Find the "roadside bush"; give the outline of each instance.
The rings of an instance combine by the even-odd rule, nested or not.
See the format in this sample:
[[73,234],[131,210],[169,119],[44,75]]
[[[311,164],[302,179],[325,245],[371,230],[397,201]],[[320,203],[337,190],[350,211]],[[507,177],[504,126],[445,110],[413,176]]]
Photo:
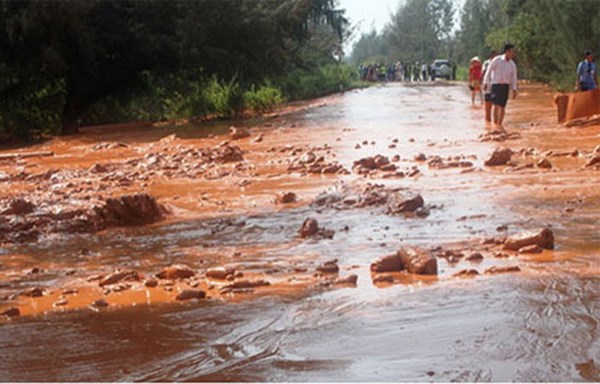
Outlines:
[[325,95],[361,86],[358,76],[358,74],[352,66],[345,64],[331,64],[320,67],[317,67],[311,70],[306,70],[298,69],[291,71],[276,82],[280,84],[284,94],[292,100],[306,99]]
[[0,120],[0,131],[23,139],[30,139],[41,134],[51,134],[59,131],[61,122],[60,118],[64,101],[64,83],[60,80],[43,86],[28,93],[20,95],[0,103],[0,113],[2,117]]
[[269,85],[260,86],[257,90],[254,84],[250,89],[244,92],[244,106],[249,109],[250,109],[256,113],[263,113],[272,111],[275,107],[284,101],[283,95],[280,89]]
[[456,76],[456,80],[461,81],[468,81],[469,77],[469,68],[467,67],[459,66],[458,68],[457,66]]
[[233,116],[240,112],[243,108],[243,93],[235,77],[229,81],[218,80],[216,76],[213,76],[205,87],[203,92],[207,110],[206,112],[225,117]]

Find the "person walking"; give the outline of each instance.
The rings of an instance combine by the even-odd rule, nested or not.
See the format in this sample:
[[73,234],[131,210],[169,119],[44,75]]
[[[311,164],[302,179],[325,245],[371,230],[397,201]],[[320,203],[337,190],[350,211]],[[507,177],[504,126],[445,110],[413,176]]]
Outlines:
[[575,91],[585,91],[592,90],[596,88],[598,83],[597,80],[597,69],[595,64],[593,61],[593,54],[591,50],[587,49],[584,53],[584,60],[579,63],[577,67],[577,77],[575,87]]
[[483,104],[483,98],[481,92],[481,87],[482,67],[480,59],[476,56],[470,60],[469,75],[469,87],[471,91],[471,97],[472,105],[475,105],[475,96],[479,94],[480,103]]
[[505,44],[503,54],[493,59],[490,64],[484,79],[484,87],[491,85],[491,98],[493,106],[493,122],[498,126],[502,126],[505,114],[505,110],[507,103],[510,89],[512,88],[512,95],[514,100],[517,96],[517,68],[514,60],[515,56],[514,49],[514,45],[510,44]]
[[[484,91],[484,98],[485,120],[486,122],[491,123],[492,120],[491,115],[492,109],[491,90],[491,86],[488,85],[486,88],[485,84],[483,85]],[[482,68],[482,79],[484,79],[487,71],[492,60],[497,56],[497,52],[494,50],[492,50],[489,55],[487,60],[484,61]]]

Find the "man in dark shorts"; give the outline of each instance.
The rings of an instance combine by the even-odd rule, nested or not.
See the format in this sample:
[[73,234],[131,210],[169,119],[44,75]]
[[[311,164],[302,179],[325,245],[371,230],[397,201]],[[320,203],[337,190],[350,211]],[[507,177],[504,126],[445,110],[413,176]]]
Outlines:
[[517,69],[514,60],[515,54],[513,44],[506,44],[504,47],[504,54],[497,57],[492,60],[485,74],[484,81],[484,92],[491,84],[491,98],[493,106],[493,123],[501,127],[502,125],[505,113],[505,109],[508,99],[511,87],[513,91],[513,99],[517,98]]

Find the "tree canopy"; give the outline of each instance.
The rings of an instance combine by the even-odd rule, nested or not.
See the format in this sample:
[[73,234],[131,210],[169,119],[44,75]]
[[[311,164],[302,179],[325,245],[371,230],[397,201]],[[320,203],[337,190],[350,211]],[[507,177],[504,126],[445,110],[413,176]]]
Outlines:
[[[126,94],[142,84],[145,77],[183,76],[200,71],[205,76],[220,79],[236,79],[243,83],[259,82],[298,67],[313,65],[317,62],[335,62],[332,52],[340,48],[348,23],[341,10],[336,9],[336,0],[158,0],[150,1],[128,0],[0,0],[0,124],[5,130],[34,129],[54,124],[60,126],[59,133],[76,133],[80,117],[94,104],[104,99]],[[302,50],[317,32],[329,38],[326,45],[320,44],[318,53],[307,57]]]
[[[568,86],[573,82],[575,66],[583,57],[583,51],[588,48],[598,52],[600,48],[600,26],[596,21],[600,15],[600,0],[465,0],[461,9],[455,9],[452,1],[438,0],[405,0],[400,3],[396,12],[390,16],[390,22],[380,34],[375,31],[363,34],[354,47],[352,58],[358,63],[372,60],[394,62],[398,60],[430,60],[437,57],[450,59],[465,66],[472,56],[487,57],[492,49],[500,52],[506,41],[516,46],[520,77],[551,83],[560,88]],[[458,24],[455,29],[455,14]]]

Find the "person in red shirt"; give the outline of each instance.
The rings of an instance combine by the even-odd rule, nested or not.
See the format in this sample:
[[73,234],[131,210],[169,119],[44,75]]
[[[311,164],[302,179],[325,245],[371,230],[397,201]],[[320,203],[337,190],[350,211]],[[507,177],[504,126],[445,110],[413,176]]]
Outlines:
[[470,62],[469,73],[469,87],[471,91],[471,97],[472,105],[476,104],[475,103],[475,95],[477,94],[479,95],[480,103],[483,104],[483,98],[481,92],[482,65],[480,60],[477,56],[472,58]]

